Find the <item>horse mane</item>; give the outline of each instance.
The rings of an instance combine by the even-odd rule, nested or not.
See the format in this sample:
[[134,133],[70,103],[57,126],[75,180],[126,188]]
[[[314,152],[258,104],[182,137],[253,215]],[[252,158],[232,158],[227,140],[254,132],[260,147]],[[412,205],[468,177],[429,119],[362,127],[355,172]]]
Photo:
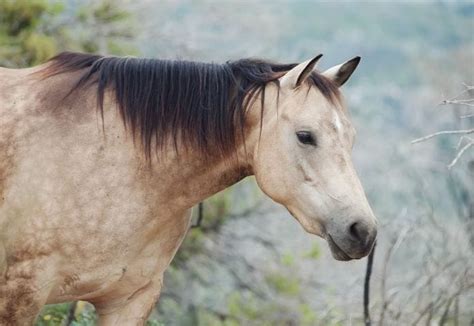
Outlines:
[[[96,84],[97,90],[97,104],[103,120],[104,93],[110,89],[115,95],[115,100],[126,128],[130,128],[134,138],[140,138],[146,156],[150,159],[153,148],[161,149],[170,138],[178,150],[178,140],[186,148],[197,148],[207,157],[215,154],[225,156],[236,150],[238,133],[243,133],[245,113],[255,98],[261,95],[261,108],[263,116],[265,86],[270,83],[280,87],[278,78],[297,64],[279,64],[257,59],[243,59],[235,61],[229,61],[224,64],[125,57],[109,57],[80,53],[64,52],[52,58],[43,72],[46,77],[69,72],[84,71],[68,94],[69,95],[78,90]],[[313,72],[307,80],[310,85],[315,87],[332,103],[339,96],[338,88],[334,83],[317,72]]]

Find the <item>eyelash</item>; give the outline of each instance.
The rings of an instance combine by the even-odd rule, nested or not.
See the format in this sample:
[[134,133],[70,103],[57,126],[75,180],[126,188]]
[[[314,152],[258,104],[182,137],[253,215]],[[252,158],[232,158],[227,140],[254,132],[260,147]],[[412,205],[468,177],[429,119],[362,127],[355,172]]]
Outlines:
[[296,134],[297,137],[299,142],[305,145],[310,145],[315,146],[317,145],[316,138],[311,132],[307,131],[300,131],[296,132]]

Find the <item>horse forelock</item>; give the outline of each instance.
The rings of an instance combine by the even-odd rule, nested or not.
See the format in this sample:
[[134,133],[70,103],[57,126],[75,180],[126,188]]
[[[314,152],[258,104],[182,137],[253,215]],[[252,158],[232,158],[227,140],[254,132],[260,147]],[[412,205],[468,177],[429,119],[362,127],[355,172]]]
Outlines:
[[[46,78],[54,75],[76,71],[84,71],[67,95],[96,84],[98,108],[103,117],[105,91],[111,89],[125,126],[131,130],[133,136],[140,139],[147,159],[151,157],[153,150],[162,148],[171,138],[176,150],[183,148],[200,150],[207,158],[217,155],[226,156],[235,151],[239,137],[243,135],[245,118],[245,114],[255,98],[261,95],[261,113],[263,117],[265,86],[270,83],[280,87],[278,79],[297,64],[277,64],[269,61],[256,59],[243,59],[222,64],[196,62],[181,60],[167,60],[125,57],[108,57],[80,53],[64,52],[51,59],[49,65],[41,72]],[[317,72],[313,72],[307,80],[310,86],[315,86],[331,103],[339,98],[339,91],[334,83]]]

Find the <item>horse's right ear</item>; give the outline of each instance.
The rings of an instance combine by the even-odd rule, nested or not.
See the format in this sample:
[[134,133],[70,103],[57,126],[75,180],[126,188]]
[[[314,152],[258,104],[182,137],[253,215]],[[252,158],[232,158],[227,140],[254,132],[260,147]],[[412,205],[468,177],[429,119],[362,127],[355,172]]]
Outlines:
[[322,56],[322,54],[320,54],[312,59],[311,59],[299,64],[286,73],[282,78],[281,76],[280,84],[282,87],[286,87],[292,89],[296,88],[301,85],[304,80],[309,76],[315,67],[317,63]]

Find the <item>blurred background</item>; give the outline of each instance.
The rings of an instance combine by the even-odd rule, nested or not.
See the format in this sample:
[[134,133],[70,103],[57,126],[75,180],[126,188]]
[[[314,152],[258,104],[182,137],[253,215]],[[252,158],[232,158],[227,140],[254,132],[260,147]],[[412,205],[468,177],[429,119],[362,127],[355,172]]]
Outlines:
[[[353,154],[356,167],[380,225],[371,284],[370,314],[374,325],[474,325],[474,148],[473,144],[474,108],[474,3],[470,1],[414,1],[398,2],[374,1],[293,1],[105,0],[0,0],[0,66],[25,67],[41,63],[61,51],[68,50],[107,54],[222,62],[245,57],[262,57],[285,63],[303,61],[322,52],[321,70],[358,55],[363,58],[360,66],[343,90],[358,134]],[[306,233],[285,209],[265,198],[249,177],[237,185],[207,200],[201,227],[192,229],[166,274],[161,298],[149,320],[151,325],[363,325],[363,289],[366,261],[338,262],[332,258],[325,242]],[[36,325],[65,325],[70,303],[45,307]],[[81,302],[75,308],[73,325],[94,325],[96,317],[92,306]],[[458,130],[412,144],[413,140],[436,132]]]

